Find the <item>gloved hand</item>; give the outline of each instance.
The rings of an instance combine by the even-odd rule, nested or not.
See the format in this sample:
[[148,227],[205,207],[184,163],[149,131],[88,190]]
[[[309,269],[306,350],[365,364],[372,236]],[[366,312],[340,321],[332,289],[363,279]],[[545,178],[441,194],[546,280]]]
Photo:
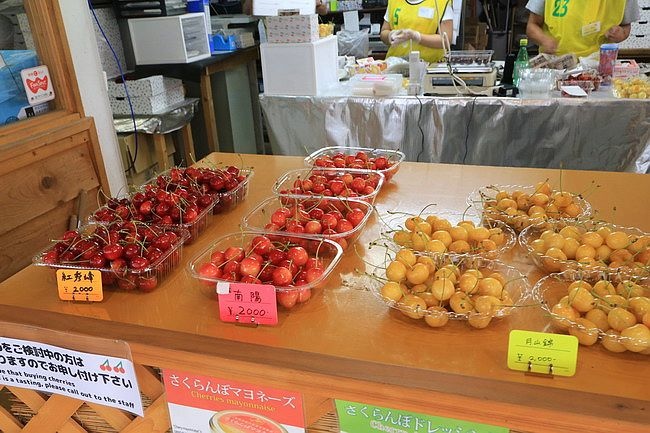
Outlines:
[[397,45],[411,40],[417,43],[419,43],[421,39],[421,34],[417,31],[410,29],[400,29],[398,30],[392,30],[389,34],[389,42],[393,45]]

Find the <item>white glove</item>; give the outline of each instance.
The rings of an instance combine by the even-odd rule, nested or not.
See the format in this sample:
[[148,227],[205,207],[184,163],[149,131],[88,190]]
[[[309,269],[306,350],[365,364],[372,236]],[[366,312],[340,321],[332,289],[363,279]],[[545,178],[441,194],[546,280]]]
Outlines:
[[393,45],[397,45],[411,40],[417,43],[419,43],[421,39],[421,34],[417,31],[409,29],[400,29],[398,30],[392,30],[389,34],[389,42]]

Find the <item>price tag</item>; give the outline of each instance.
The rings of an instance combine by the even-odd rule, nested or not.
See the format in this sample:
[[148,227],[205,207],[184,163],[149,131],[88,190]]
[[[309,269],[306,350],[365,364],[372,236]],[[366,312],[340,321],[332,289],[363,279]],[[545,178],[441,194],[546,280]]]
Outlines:
[[217,290],[219,306],[220,319],[225,322],[233,322],[249,324],[277,325],[278,321],[278,317],[275,286],[267,285],[236,283],[217,283]]
[[517,330],[510,331],[508,351],[508,368],[515,370],[562,376],[573,376],[576,370],[578,347],[578,340],[575,336]]
[[57,282],[59,297],[62,300],[66,300],[90,302],[98,302],[103,300],[103,287],[102,283],[101,272],[96,270],[58,269],[56,273]]

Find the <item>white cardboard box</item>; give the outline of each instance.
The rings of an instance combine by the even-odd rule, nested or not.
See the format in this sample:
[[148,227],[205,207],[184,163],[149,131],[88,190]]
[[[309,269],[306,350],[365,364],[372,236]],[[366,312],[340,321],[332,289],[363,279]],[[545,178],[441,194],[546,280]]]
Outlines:
[[263,77],[265,94],[274,95],[293,95],[316,96],[337,83],[337,64],[338,46],[336,36],[330,36],[314,42],[288,44],[284,43],[275,44],[269,43],[260,44]]
[[267,39],[269,43],[294,43],[313,42],[319,40],[319,30],[318,17],[315,13],[310,15],[269,16],[265,18]]
[[[136,96],[130,95],[131,102],[133,109],[135,115],[140,115],[159,114],[165,112],[170,106],[183,101],[185,95],[183,86],[178,86],[156,95],[148,96]],[[111,96],[109,99],[113,113],[119,115],[130,115],[131,113],[128,101],[126,97],[115,97]]]
[[[182,86],[182,80],[165,77],[161,75],[156,75],[143,78],[136,80],[126,80],[126,84],[130,96],[134,97],[151,96],[158,95],[162,93]],[[110,97],[125,97],[126,95],[123,83],[118,83],[112,80],[107,81],[108,93]]]

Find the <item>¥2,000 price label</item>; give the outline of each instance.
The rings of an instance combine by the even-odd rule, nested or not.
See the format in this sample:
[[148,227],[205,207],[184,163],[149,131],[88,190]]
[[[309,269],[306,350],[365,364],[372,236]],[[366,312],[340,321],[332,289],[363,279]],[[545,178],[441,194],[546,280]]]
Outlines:
[[217,290],[219,305],[220,319],[225,322],[234,322],[246,324],[253,324],[276,325],[278,322],[278,317],[275,286],[267,285],[221,282],[217,284]]
[[573,376],[576,370],[578,347],[578,340],[575,336],[516,330],[510,331],[508,351],[508,368],[515,370],[563,376]]
[[103,300],[103,287],[102,283],[101,272],[96,270],[59,269],[56,273],[59,298],[63,300],[94,302],[98,302]]

